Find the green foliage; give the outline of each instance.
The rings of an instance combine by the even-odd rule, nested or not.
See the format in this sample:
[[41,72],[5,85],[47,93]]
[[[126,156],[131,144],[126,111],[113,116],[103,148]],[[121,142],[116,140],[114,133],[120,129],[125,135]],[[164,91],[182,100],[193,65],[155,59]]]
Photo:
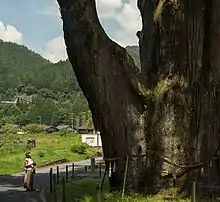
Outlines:
[[79,142],[77,143],[73,145],[72,144],[71,151],[71,152],[81,154],[86,154],[86,152],[89,147],[89,145],[85,143]]
[[26,125],[24,128],[23,126],[24,131],[31,133],[40,133],[44,132],[44,130],[43,126],[42,126],[38,124],[30,124]]
[[61,129],[58,133],[58,135],[63,136],[67,135],[68,133],[69,132],[65,129]]
[[[75,179],[66,184],[66,195],[70,202],[71,201],[75,201],[88,202],[99,201],[98,197],[100,197],[97,190],[96,191],[97,184],[101,184],[102,179],[98,179],[90,178],[88,176],[87,180],[85,179],[80,181]],[[164,202],[168,201],[179,202],[188,202],[191,200],[189,199],[162,199],[164,198],[160,195],[152,196],[145,196],[140,194],[130,193],[125,193],[125,195],[123,199],[122,200],[121,192],[113,192],[109,193],[109,185],[106,179],[103,189],[102,194],[104,201],[109,202]],[[62,185],[58,185],[57,188],[58,201],[62,199]],[[209,199],[205,200],[201,199],[198,199],[198,202],[219,201],[214,199],[213,200]]]
[[11,124],[7,124],[3,126],[3,133],[6,134],[16,134],[19,130],[20,129],[15,126]]
[[[75,121],[79,120],[90,128],[92,125],[91,113],[89,109],[88,104],[79,86],[71,65],[69,61],[64,61],[54,64],[44,59],[38,54],[37,54],[23,46],[8,42],[4,42],[0,40],[0,101],[13,101],[19,98],[16,104],[10,104],[0,103],[0,126],[9,123],[23,125],[33,123],[40,123],[50,125],[71,124],[71,118]],[[139,65],[138,47],[135,46],[126,48],[134,59],[135,63]]]
[[[41,118],[41,123],[49,125],[70,124],[71,120],[70,117],[76,120],[81,118],[83,113],[90,113],[87,102],[81,91],[69,61],[60,62],[53,64],[43,58],[39,55],[29,50],[25,47],[12,43],[0,41],[0,101],[14,101],[19,98],[16,105],[12,104],[0,103],[0,126],[9,123],[23,125],[31,123],[39,123]],[[73,117],[71,117],[71,113],[73,113]]]
[[[57,134],[44,134],[46,133],[31,134],[31,137],[28,133],[20,135],[14,134],[8,134],[4,137],[3,134],[0,134],[0,145],[1,143],[1,136],[4,140],[4,145],[0,149],[0,174],[9,174],[23,171],[23,163],[25,156],[25,152],[31,151],[33,157],[38,167],[45,165],[52,164],[55,162],[65,163],[63,162],[72,162],[89,158],[93,156],[95,152],[92,148],[87,149],[85,154],[74,153],[70,151],[72,145],[80,144],[80,136],[78,135],[66,134],[65,136],[61,136]],[[32,148],[31,149],[27,147],[27,142],[30,137],[36,140],[36,147]]]
[[37,155],[41,158],[43,158],[45,156],[45,152],[43,151],[39,151]]

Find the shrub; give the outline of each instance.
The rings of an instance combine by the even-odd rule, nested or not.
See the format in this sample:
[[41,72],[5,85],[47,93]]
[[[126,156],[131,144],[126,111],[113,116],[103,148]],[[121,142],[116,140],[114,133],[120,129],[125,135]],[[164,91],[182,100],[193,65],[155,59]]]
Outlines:
[[26,144],[26,150],[31,150],[33,148],[30,144]]
[[26,146],[25,142],[21,140],[18,138],[18,139],[13,141],[11,145],[15,148],[19,148],[24,149],[26,148]]
[[74,144],[71,148],[71,152],[77,153],[80,154],[85,154],[87,149],[89,148],[89,145],[85,143],[79,142],[81,143]]
[[35,148],[36,146],[36,139],[33,143],[33,141],[29,142],[28,140],[26,147],[29,149]]
[[66,136],[68,133],[69,132],[65,129],[62,129],[57,133],[61,136]]
[[39,133],[44,132],[44,130],[43,126],[36,124],[30,124],[25,127],[24,128],[25,131],[32,133]]
[[8,134],[16,134],[19,130],[20,129],[12,124],[7,124],[5,125],[4,125],[2,129],[3,131],[1,132]]
[[89,158],[97,156],[96,155],[96,153],[94,149],[90,147],[91,148],[86,149],[85,159],[86,157],[86,159]]
[[37,155],[41,158],[43,158],[45,156],[45,152],[43,151],[39,151]]

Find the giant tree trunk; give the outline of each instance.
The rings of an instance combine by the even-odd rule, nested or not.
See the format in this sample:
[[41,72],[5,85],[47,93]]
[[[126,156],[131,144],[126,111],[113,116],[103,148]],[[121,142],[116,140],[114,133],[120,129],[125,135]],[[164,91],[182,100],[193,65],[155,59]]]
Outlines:
[[[138,0],[138,6],[141,12],[143,23],[143,29],[138,35],[140,39],[140,50],[142,69],[142,76],[123,47],[119,46],[109,39],[101,26],[97,16],[94,0],[58,0],[60,6],[63,23],[64,36],[68,55],[80,85],[87,99],[92,113],[95,126],[100,130],[102,138],[105,157],[120,157],[117,161],[117,176],[119,180],[118,187],[122,186],[126,156],[129,154],[129,163],[127,187],[135,191],[142,191],[153,192],[155,189],[148,188],[159,184],[161,176],[164,170],[170,174],[163,178],[176,175],[180,179],[180,186],[186,185],[194,177],[198,179],[201,184],[220,185],[220,175],[218,171],[218,161],[214,161],[211,166],[210,162],[218,150],[220,126],[219,118],[220,112],[218,107],[219,87],[219,61],[218,57],[220,46],[218,46],[219,36],[219,16],[220,2],[216,0],[161,0],[159,5],[154,5],[152,0]],[[208,161],[195,166],[180,166],[183,165],[192,165],[203,161]],[[200,171],[204,167],[202,176]],[[169,158],[168,162],[164,157]]]
[[[88,101],[90,109],[93,115],[94,125],[100,130],[102,139],[104,154],[106,158],[113,157],[121,157],[117,161],[117,168],[118,186],[121,187],[123,181],[126,156],[129,153],[136,153],[142,149],[142,152],[145,153],[146,145],[144,130],[144,120],[143,115],[145,110],[142,98],[138,93],[142,85],[138,69],[135,66],[133,61],[124,48],[119,46],[109,39],[100,25],[96,12],[95,1],[91,0],[86,1],[84,0],[60,0],[61,13],[63,20],[64,37],[70,62],[72,63],[74,70],[80,86],[84,93]],[[137,158],[130,161],[129,170],[129,180],[133,180],[138,176],[142,177],[142,174],[135,167],[142,167]],[[134,188],[138,187],[137,180],[132,183]]]
[[[181,185],[186,185],[190,183],[192,178],[196,178],[200,186],[205,185],[220,185],[219,161],[215,158],[219,150],[220,130],[220,123],[219,118],[220,114],[219,105],[220,87],[219,83],[220,79],[220,71],[219,55],[220,47],[218,43],[220,36],[219,30],[220,22],[219,14],[220,8],[220,2],[216,0],[171,0],[169,1],[161,0],[156,9],[149,12],[149,8],[153,8],[151,1],[143,0],[139,0],[138,5],[143,17],[143,28],[140,34],[140,41],[142,61],[145,77],[149,85],[149,95],[153,96],[154,109],[148,110],[149,117],[146,119],[152,123],[148,127],[149,133],[145,135],[149,136],[152,143],[156,140],[161,142],[161,147],[156,149],[162,154],[178,165],[174,166],[166,163],[161,159],[157,166],[158,170],[165,170],[179,178],[183,176]],[[210,190],[199,188],[201,194],[205,194]],[[188,165],[194,165],[200,163],[196,166],[189,167],[180,166],[181,164]],[[154,36],[149,34],[153,32]],[[154,23],[151,22],[153,17]],[[211,163],[212,159],[216,160]]]

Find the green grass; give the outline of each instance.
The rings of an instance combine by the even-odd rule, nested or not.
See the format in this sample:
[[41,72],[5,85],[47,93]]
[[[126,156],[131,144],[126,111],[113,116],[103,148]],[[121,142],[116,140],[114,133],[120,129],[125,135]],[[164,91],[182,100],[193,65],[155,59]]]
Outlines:
[[[72,181],[66,184],[66,191],[67,201],[70,202],[76,201],[87,202],[98,202],[98,192],[96,189],[98,183],[100,183],[100,180],[85,181],[73,180]],[[128,202],[169,202],[190,202],[190,199],[179,199],[173,200],[175,199],[166,200],[168,199],[163,199],[163,195],[153,196],[147,196],[135,194],[125,194],[125,195],[122,201],[121,194],[122,193],[110,193],[108,192],[109,188],[107,183],[106,182],[104,186],[103,193],[104,201],[109,202],[119,202],[123,201]],[[58,198],[58,202],[62,202],[62,188],[59,184],[57,191]],[[198,199],[197,202],[219,202],[220,200],[218,199],[208,200],[202,199]]]
[[[62,136],[58,134],[35,134],[15,135],[9,134],[11,135],[7,135],[6,142],[0,149],[0,174],[9,174],[18,172],[23,171],[23,164],[26,152],[31,151],[33,159],[36,161],[38,167],[56,161],[63,159],[66,159],[66,161],[75,161],[85,159],[90,157],[94,155],[94,150],[88,147],[85,154],[80,154],[72,152],[71,149],[72,145],[81,144],[81,140],[79,135],[68,135]],[[27,142],[28,138],[36,138],[36,148],[31,149],[27,148]]]

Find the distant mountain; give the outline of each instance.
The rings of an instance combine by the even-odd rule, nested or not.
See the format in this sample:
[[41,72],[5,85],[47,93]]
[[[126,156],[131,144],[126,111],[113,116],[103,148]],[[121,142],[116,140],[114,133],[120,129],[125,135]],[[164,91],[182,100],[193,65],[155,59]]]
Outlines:
[[[0,126],[2,121],[3,123],[8,122],[22,122],[35,123],[39,121],[39,117],[41,117],[42,122],[46,124],[63,124],[70,123],[71,119],[84,119],[84,121],[91,123],[91,117],[87,103],[87,102],[81,91],[71,65],[68,60],[54,64],[24,46],[9,42],[4,42],[0,39],[0,101],[7,101],[0,103]],[[128,46],[126,48],[128,52],[133,58],[137,66],[140,67],[138,48],[138,46]],[[22,98],[17,107],[6,103],[14,103],[17,97]],[[27,97],[31,99],[31,104],[23,103],[21,102]]]
[[[86,100],[81,91],[74,73],[70,64],[68,61],[60,62],[54,64],[25,47],[14,43],[0,41],[0,101],[7,101],[0,103],[0,125],[6,123],[10,122],[34,123],[38,122],[40,116],[42,120],[42,123],[49,124],[59,124],[71,122],[70,116],[75,119],[87,119],[86,116],[89,117],[89,109]],[[22,98],[17,105],[13,104],[17,97]],[[25,98],[29,98],[33,101],[31,103],[23,102]]]
[[127,46],[126,49],[127,51],[133,59],[137,67],[140,69],[140,63],[139,50],[139,46]]
[[[29,93],[27,94],[35,93],[41,89],[49,89],[56,93],[63,92],[80,91],[78,84],[73,71],[71,65],[68,60],[54,64],[40,56],[39,54],[35,53],[24,46],[9,42],[4,42],[0,39],[0,96],[5,99],[11,99],[14,94],[21,93]],[[132,57],[136,65],[140,68],[139,51],[138,46],[127,46],[126,48],[128,52]]]
[[27,92],[28,94],[32,94],[29,91],[33,90],[35,93],[41,89],[44,88],[50,89],[56,93],[61,92],[72,90],[80,91],[78,84],[71,66],[68,62],[59,62],[54,64],[40,56],[39,54],[35,53],[24,46],[9,42],[4,42],[0,39],[0,92],[1,98],[6,99],[11,99],[15,94]]
[[30,83],[30,80],[27,82],[27,78],[30,78],[30,75],[33,75],[33,72],[37,70],[40,67],[51,64],[50,63],[50,62],[44,59],[38,54],[34,53],[24,46],[18,45],[14,43],[8,42],[4,42],[0,39],[0,94],[2,94],[7,95],[10,91],[14,93],[15,89],[20,85],[25,82]]

